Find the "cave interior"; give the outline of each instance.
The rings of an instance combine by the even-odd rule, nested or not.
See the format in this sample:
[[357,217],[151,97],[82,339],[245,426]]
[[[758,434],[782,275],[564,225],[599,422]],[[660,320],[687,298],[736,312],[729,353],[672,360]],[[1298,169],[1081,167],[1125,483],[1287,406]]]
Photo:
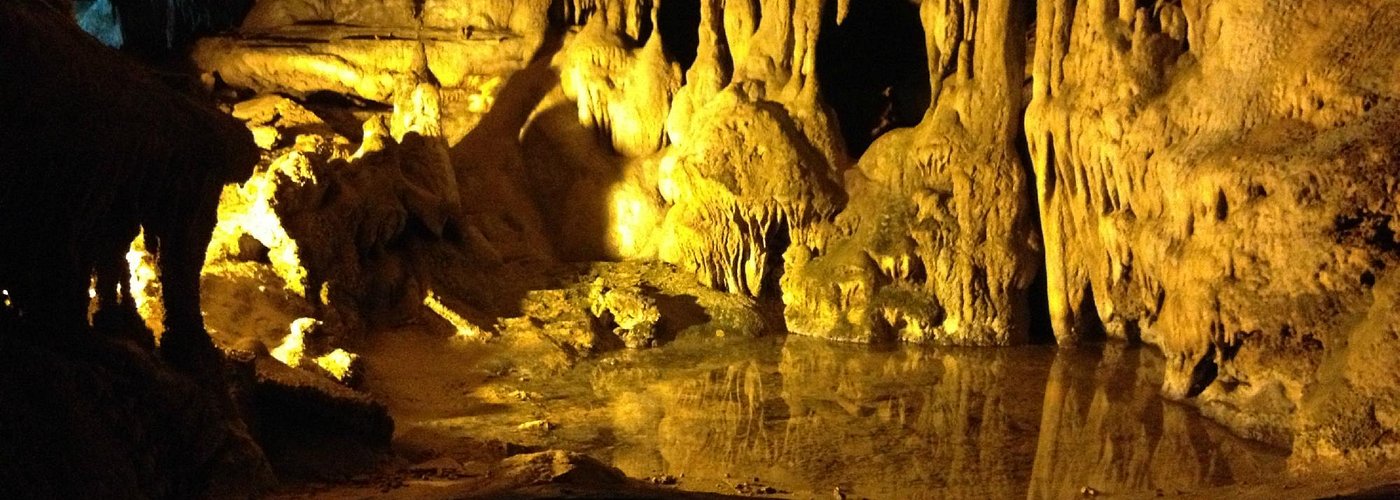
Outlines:
[[1087,498],[1392,498],[1400,493],[1400,119],[1400,3],[1386,0],[45,0],[0,2],[0,495],[9,498]]

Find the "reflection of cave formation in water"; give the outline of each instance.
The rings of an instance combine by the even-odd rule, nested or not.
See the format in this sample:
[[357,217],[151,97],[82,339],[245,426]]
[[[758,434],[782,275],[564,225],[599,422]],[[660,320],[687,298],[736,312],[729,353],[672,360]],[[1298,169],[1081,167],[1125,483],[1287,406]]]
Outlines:
[[[1281,470],[1281,454],[1234,438],[1174,399],[1243,435],[1290,447],[1296,472],[1339,463],[1372,465],[1400,455],[1400,320],[1399,87],[1393,77],[1400,30],[1400,3],[1389,0],[1183,0],[1078,2],[1073,0],[277,0],[0,0],[0,68],[23,68],[0,76],[0,216],[0,317],[0,411],[0,464],[0,491],[47,487],[108,487],[104,474],[129,474],[131,496],[261,493],[268,465],[291,476],[288,448],[330,448],[302,431],[349,437],[355,447],[388,454],[392,433],[389,417],[454,438],[487,434],[505,443],[587,450],[636,475],[668,471],[700,477],[759,476],[795,489],[841,486],[872,496],[1073,496],[1089,492],[1144,494],[1226,485],[1257,494],[1251,482]],[[1048,341],[1146,343],[1164,354],[1119,345],[1076,350],[858,349],[768,334],[781,331],[847,342],[1001,346],[1037,339]],[[390,328],[424,333],[413,356],[375,348]],[[203,491],[218,464],[260,472],[223,477],[236,491]],[[169,444],[151,440],[174,422],[204,422]],[[240,455],[196,448],[221,436],[241,442]],[[139,345],[132,357],[87,355],[114,342]],[[107,396],[90,403],[58,371]],[[441,354],[461,345],[482,349],[481,358]],[[71,337],[50,357],[49,329]],[[176,376],[194,375],[205,389],[182,387]],[[107,407],[141,409],[114,419]]]
[[1076,495],[1088,484],[1101,491],[1172,492],[1228,484],[1241,479],[1266,477],[1281,471],[1284,455],[1235,438],[1219,426],[1202,420],[1195,410],[1156,397],[1161,381],[1161,357],[1142,349],[1108,344],[1102,353],[1063,350],[1055,359],[1047,383],[1041,428],[1030,492],[1030,498],[1059,498]]
[[[837,486],[871,497],[1007,497],[1062,498],[1078,496],[1085,486],[1108,493],[1190,490],[1267,477],[1283,470],[1282,452],[1245,442],[1203,419],[1192,409],[1160,399],[1158,392],[1161,356],[1143,349],[1110,347],[1102,355],[1091,350],[1004,349],[870,350],[794,336],[722,365],[685,370],[644,370],[660,379],[643,383],[648,389],[635,393],[624,384],[607,388],[627,410],[613,413],[633,420],[639,408],[654,408],[655,425],[630,422],[618,430],[623,446],[657,450],[612,449],[616,461],[629,473],[682,469],[693,477],[757,476],[777,484],[802,485],[820,493]],[[626,437],[638,431],[647,434],[645,439]]]

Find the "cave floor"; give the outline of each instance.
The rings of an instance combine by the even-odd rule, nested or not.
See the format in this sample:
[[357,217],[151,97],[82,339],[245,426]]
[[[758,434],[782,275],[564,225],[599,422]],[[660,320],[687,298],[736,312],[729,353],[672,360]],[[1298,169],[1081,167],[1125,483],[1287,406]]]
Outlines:
[[756,337],[684,335],[658,348],[613,351],[567,364],[505,341],[464,341],[423,326],[385,332],[360,349],[369,361],[366,390],[387,404],[396,420],[394,478],[325,485],[300,484],[283,491],[285,497],[453,498],[470,495],[474,483],[501,455],[557,448],[586,453],[618,468],[631,477],[662,483],[676,491],[800,498],[1055,498],[1102,494],[1120,497],[1314,496],[1356,489],[1355,480],[1321,486],[1310,480],[1285,481],[1287,452],[1236,437],[1188,407],[1158,398],[1162,358],[1152,349],[1111,344],[1073,349],[1039,346],[993,349],[847,345],[789,334]]

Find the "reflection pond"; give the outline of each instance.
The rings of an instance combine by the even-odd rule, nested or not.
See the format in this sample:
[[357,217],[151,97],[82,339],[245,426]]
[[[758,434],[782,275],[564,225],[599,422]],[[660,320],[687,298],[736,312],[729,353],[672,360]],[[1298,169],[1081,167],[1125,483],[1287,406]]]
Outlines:
[[[1081,496],[1087,487],[1101,493],[1155,496],[1234,484],[1263,482],[1284,472],[1287,451],[1238,438],[1186,406],[1160,399],[1162,356],[1148,348],[1114,344],[1067,349],[1044,346],[990,348],[870,347],[791,335],[756,338],[683,338],[658,349],[618,352],[550,373],[519,376],[481,372],[441,388],[452,395],[434,395],[424,381],[444,378],[442,373],[418,373],[416,383],[405,374],[377,373],[370,390],[387,401],[399,422],[401,440],[439,443],[455,435],[586,452],[640,478],[673,475],[683,490],[734,493],[741,482],[771,485],[779,496],[830,498],[836,490],[853,498],[1064,498]],[[440,348],[397,354],[425,366],[452,360],[422,358],[460,356],[457,366],[492,366],[480,352]],[[552,431],[522,430],[521,422],[546,419]]]

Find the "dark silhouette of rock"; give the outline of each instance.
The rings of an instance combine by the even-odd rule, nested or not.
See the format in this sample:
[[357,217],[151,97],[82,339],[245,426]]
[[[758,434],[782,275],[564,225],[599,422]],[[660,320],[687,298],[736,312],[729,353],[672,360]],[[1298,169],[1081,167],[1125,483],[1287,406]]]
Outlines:
[[222,185],[248,178],[259,155],[248,131],[235,120],[170,89],[136,65],[87,36],[60,11],[38,2],[12,2],[0,7],[0,66],[19,69],[0,76],[0,152],[0,173],[6,180],[0,191],[0,233],[7,238],[0,250],[0,286],[9,291],[13,316],[38,328],[69,335],[84,331],[90,279],[96,269],[103,305],[119,304],[116,287],[124,282],[125,252],[141,226],[146,229],[147,247],[158,253],[167,313],[162,352],[169,361],[192,370],[218,359],[205,331],[199,308],[199,273],[215,218],[215,210]]
[[[0,491],[10,498],[154,498],[251,497],[266,489],[274,479],[262,451],[250,436],[227,385],[229,367],[206,333],[200,310],[199,278],[222,186],[248,177],[259,155],[248,131],[233,119],[162,84],[142,68],[81,32],[65,9],[37,0],[0,3],[0,143],[0,361]],[[150,333],[132,321],[131,297],[125,295],[127,249],[143,227],[148,248],[158,253],[166,314],[160,352],[168,363],[158,363],[150,352],[92,334],[87,318],[94,273],[104,333],[149,340]]]

